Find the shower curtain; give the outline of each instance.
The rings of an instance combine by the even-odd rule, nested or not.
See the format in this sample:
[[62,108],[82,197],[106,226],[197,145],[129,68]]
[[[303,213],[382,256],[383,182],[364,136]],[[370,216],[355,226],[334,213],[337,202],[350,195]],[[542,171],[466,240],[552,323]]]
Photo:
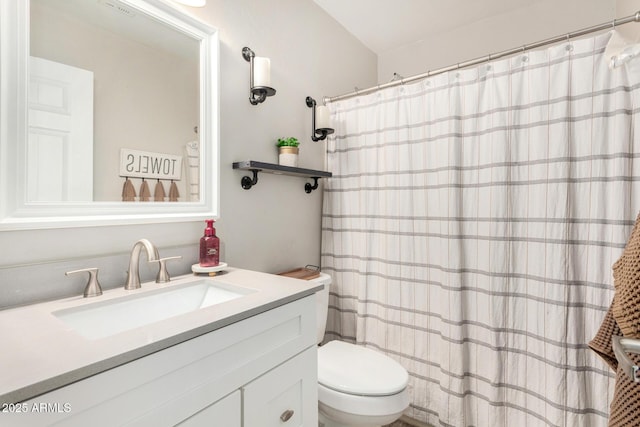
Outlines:
[[640,72],[624,68],[610,70],[603,56],[609,34],[534,51],[471,69],[441,74],[415,84],[398,86],[367,95],[329,104],[336,133],[328,142],[328,167],[334,174],[325,184],[322,229],[322,269],[333,276],[326,340],[341,339],[377,349],[401,363],[410,372],[408,416],[435,426],[606,426],[614,377],[605,364],[587,347],[610,305],[613,294],[611,267],[621,253],[640,207],[640,152],[637,140]]

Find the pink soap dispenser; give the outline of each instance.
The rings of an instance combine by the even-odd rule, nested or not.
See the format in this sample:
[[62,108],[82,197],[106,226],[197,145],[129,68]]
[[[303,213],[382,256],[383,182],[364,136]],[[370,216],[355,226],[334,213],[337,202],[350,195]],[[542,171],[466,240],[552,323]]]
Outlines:
[[199,263],[201,267],[214,267],[219,265],[219,239],[215,234],[215,229],[213,226],[214,220],[210,219],[205,221],[207,225],[204,231],[204,235],[200,240],[200,256]]

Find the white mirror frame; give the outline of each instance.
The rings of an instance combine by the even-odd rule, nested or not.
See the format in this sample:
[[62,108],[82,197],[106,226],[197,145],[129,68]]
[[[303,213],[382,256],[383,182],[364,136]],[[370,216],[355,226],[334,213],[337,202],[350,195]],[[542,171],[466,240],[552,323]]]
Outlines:
[[206,218],[219,218],[219,44],[217,30],[177,9],[165,0],[118,0],[124,4],[140,11],[200,41],[200,124],[199,129],[201,162],[200,173],[200,202],[67,202],[61,203],[27,202],[24,184],[26,180],[26,160],[20,145],[24,146],[27,136],[27,102],[29,43],[29,0],[0,0],[0,230],[10,230],[169,222],[202,220]]

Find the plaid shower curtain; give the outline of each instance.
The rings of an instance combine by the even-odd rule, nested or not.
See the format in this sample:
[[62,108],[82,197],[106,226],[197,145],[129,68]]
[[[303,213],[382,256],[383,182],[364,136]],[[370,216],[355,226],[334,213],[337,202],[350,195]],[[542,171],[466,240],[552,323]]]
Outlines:
[[325,185],[322,228],[322,268],[333,277],[326,340],[342,339],[380,350],[402,364],[410,374],[408,416],[435,426],[606,426],[614,378],[606,365],[587,347],[609,307],[613,293],[611,266],[621,253],[640,207],[640,156],[638,120],[640,87],[640,72],[632,67],[609,69],[603,53],[609,38],[607,34],[530,52],[475,68],[438,75],[415,84],[398,86],[367,95],[328,104],[337,133],[328,140],[328,166],[334,175]]

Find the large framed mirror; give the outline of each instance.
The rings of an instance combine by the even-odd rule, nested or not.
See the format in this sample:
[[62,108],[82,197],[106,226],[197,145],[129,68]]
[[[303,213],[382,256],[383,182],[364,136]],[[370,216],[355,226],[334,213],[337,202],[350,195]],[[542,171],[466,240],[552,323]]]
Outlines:
[[125,224],[195,220],[218,216],[219,185],[218,108],[218,35],[216,29],[184,13],[166,0],[0,0],[0,230]]

